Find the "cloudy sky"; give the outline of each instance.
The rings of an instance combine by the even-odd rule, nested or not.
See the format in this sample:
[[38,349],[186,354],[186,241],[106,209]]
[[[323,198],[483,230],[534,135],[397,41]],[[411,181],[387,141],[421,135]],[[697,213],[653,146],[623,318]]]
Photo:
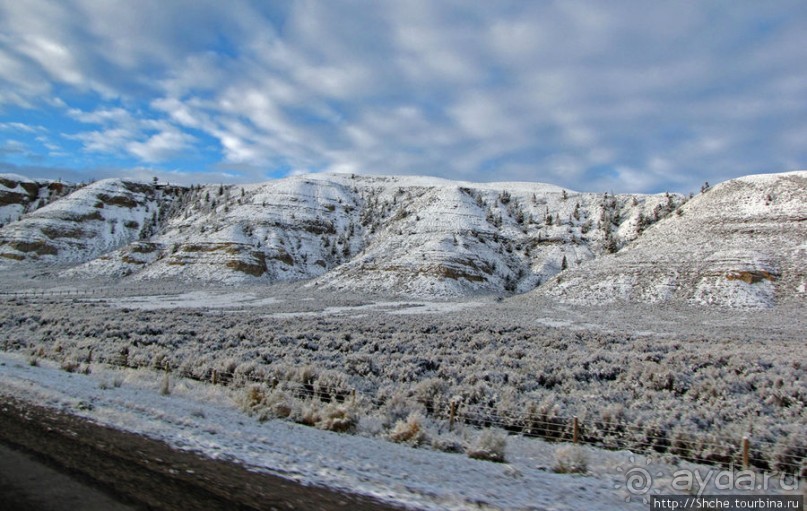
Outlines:
[[311,1],[167,0],[0,0],[0,172],[78,180],[116,175],[153,176],[182,183],[255,182],[301,172],[342,172],[432,175],[472,181],[516,180],[549,182],[577,190],[630,192],[697,191],[701,184],[753,173],[807,168],[807,1],[564,1],[332,0]]

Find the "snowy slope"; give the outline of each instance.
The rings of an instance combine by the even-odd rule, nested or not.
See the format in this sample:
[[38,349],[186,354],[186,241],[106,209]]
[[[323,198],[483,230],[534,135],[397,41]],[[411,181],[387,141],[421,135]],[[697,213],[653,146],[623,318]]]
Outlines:
[[[320,174],[299,176],[247,186],[212,186],[167,190],[116,180],[97,182],[30,213],[0,229],[0,254],[8,264],[16,260],[79,265],[68,273],[78,275],[255,283],[311,279],[306,285],[336,289],[436,296],[530,291],[566,270],[560,281],[552,284],[552,295],[572,301],[595,302],[626,299],[655,302],[671,300],[730,305],[772,305],[779,295],[804,294],[803,268],[794,263],[804,251],[803,226],[797,219],[804,217],[804,172],[781,175],[752,176],[719,185],[688,203],[679,195],[616,195],[572,192],[550,185],[534,183],[466,183],[426,177],[382,177]],[[25,190],[21,183],[5,192]]]
[[83,262],[149,235],[151,226],[157,224],[162,211],[167,211],[180,189],[161,190],[151,184],[113,179],[107,179],[83,187],[67,196],[25,215],[18,221],[5,226],[0,232],[0,257],[10,261],[39,261],[62,264]]
[[[365,208],[363,221],[366,231],[364,250],[350,261],[319,279],[316,284],[343,289],[389,291],[414,295],[456,295],[476,291],[493,292],[530,290],[562,270],[564,257],[568,268],[604,253],[606,233],[614,238],[614,249],[637,236],[634,223],[640,211],[647,216],[656,206],[667,202],[664,196],[610,196],[569,192],[554,186],[534,183],[495,183],[479,184],[391,177],[387,178],[361,178],[365,191]],[[613,210],[620,210],[620,217],[612,222]],[[671,196],[673,203],[682,202],[681,197]]]
[[639,196],[615,196],[569,192],[551,185],[531,183],[466,183],[426,177],[383,177],[326,175],[297,176],[256,185],[193,187],[171,206],[171,214],[160,220],[152,235],[131,244],[107,243],[107,252],[67,272],[72,275],[120,277],[130,275],[137,279],[173,278],[236,283],[316,279],[308,285],[339,289],[368,290],[415,295],[459,295],[474,292],[528,291],[552,277],[565,267],[573,267],[604,252],[617,249],[638,236],[640,215],[648,221],[668,215],[684,198],[671,195]]
[[767,307],[790,300],[804,301],[807,284],[807,171],[750,176],[721,183],[691,200],[681,208],[681,215],[675,214],[648,229],[645,234],[621,251],[569,271],[538,292],[567,302],[596,304],[617,301],[665,302],[670,301],[738,307]]
[[33,211],[66,194],[75,190],[77,185],[47,180],[34,180],[15,174],[0,174],[0,227],[9,223],[19,220],[25,214]]

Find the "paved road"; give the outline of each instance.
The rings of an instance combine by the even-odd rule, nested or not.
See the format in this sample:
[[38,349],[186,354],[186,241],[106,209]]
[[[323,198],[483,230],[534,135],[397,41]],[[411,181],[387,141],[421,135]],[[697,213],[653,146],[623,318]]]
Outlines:
[[229,510],[390,510],[401,509],[367,497],[340,493],[327,488],[304,486],[276,476],[251,472],[241,465],[207,458],[195,453],[174,450],[161,442],[99,425],[74,416],[16,400],[0,394],[0,443],[5,444],[0,451],[0,508],[11,511],[16,509],[54,511],[147,509],[164,510]]
[[76,478],[60,472],[45,464],[42,460],[31,455],[0,444],[0,507],[5,511],[27,511],[31,510],[48,511],[126,511],[136,509],[135,507],[122,503],[114,497]]

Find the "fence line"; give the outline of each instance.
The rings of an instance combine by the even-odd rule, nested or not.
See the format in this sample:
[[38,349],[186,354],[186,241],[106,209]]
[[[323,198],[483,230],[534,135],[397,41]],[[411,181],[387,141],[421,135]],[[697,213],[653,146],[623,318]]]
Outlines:
[[[663,425],[650,423],[644,426],[611,420],[563,416],[550,411],[527,407],[524,414],[502,413],[489,406],[468,404],[460,400],[444,399],[425,404],[415,396],[407,396],[420,402],[427,408],[427,414],[438,420],[446,420],[450,429],[457,423],[485,427],[498,427],[512,434],[560,442],[571,442],[613,449],[629,449],[652,454],[668,453],[689,461],[715,465],[748,467],[753,464],[760,468],[770,465],[769,461],[774,461],[774,456],[761,454],[761,450],[770,451],[779,448],[778,443],[764,439],[756,440],[751,432],[734,439],[720,439],[709,433],[701,434],[680,430],[656,433]],[[225,386],[232,385],[236,387],[253,383],[267,385],[298,398],[306,398],[327,402],[352,403],[366,403],[380,408],[395,400],[394,396],[383,398],[357,393],[356,389],[323,385],[317,385],[314,381],[304,382],[277,379],[272,375],[257,371],[243,372],[212,369],[195,372],[177,367],[173,372],[180,377]],[[796,447],[796,454],[781,452],[775,454],[776,461],[784,460],[791,467],[796,477],[802,477],[807,464],[805,455],[807,444]],[[132,367],[125,363],[106,362],[111,367]],[[709,449],[715,454],[706,459],[701,454]],[[700,450],[701,456],[695,455],[693,449]]]
[[[682,430],[659,434],[652,431],[664,426],[651,424],[646,427],[622,422],[596,419],[584,421],[579,418],[557,415],[547,416],[537,411],[536,415],[514,416],[510,414],[495,413],[490,407],[484,406],[473,409],[468,404],[448,399],[443,408],[428,414],[435,418],[448,421],[448,427],[452,428],[458,422],[473,426],[496,427],[521,436],[561,442],[571,442],[613,449],[629,449],[648,454],[660,454],[669,453],[687,461],[715,465],[750,467],[756,461],[756,466],[769,463],[749,452],[763,445],[768,451],[777,447],[775,442],[754,439],[753,435],[745,434],[741,438],[729,440],[710,439],[710,433],[699,435]],[[356,402],[384,406],[392,400],[357,394],[355,389],[318,387],[312,383],[308,384],[286,380],[274,380],[271,375],[210,370],[208,377],[202,377],[187,370],[178,370],[179,376],[220,385],[257,383],[271,386],[299,398],[344,403]],[[792,465],[795,477],[802,478],[801,470],[805,463],[805,455],[776,453],[777,460],[786,460],[788,465]],[[683,453],[694,448],[715,450],[715,455],[709,458]]]

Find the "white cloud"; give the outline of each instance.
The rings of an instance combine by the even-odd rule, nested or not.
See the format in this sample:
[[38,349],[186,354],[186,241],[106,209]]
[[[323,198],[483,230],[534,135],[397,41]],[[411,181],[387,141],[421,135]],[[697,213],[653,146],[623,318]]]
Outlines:
[[72,136],[88,151],[131,155],[151,165],[192,151],[206,135],[219,142],[222,162],[260,178],[268,168],[343,169],[380,173],[431,173],[476,180],[523,179],[549,180],[570,188],[590,189],[593,182],[612,189],[655,190],[766,169],[773,171],[807,158],[798,135],[807,129],[807,71],[793,63],[807,60],[807,7],[795,0],[767,7],[743,1],[729,11],[701,3],[670,3],[639,10],[632,1],[534,3],[515,1],[464,3],[415,0],[404,2],[303,1],[290,3],[143,0],[139,2],[75,0],[61,2],[0,0],[0,104],[35,106],[59,89],[102,96],[98,107],[66,110],[76,120],[95,127]]
[[19,122],[0,122],[0,130],[7,131],[15,131],[27,133],[32,133],[45,132],[48,130],[44,126],[38,125],[32,125]]
[[4,140],[0,146],[0,155],[21,154],[27,152],[28,146],[24,143],[20,141],[14,140]]
[[158,162],[170,159],[178,156],[192,146],[196,139],[189,135],[176,130],[163,131],[151,136],[143,142],[137,141],[129,142],[126,146],[127,151],[146,162]]

